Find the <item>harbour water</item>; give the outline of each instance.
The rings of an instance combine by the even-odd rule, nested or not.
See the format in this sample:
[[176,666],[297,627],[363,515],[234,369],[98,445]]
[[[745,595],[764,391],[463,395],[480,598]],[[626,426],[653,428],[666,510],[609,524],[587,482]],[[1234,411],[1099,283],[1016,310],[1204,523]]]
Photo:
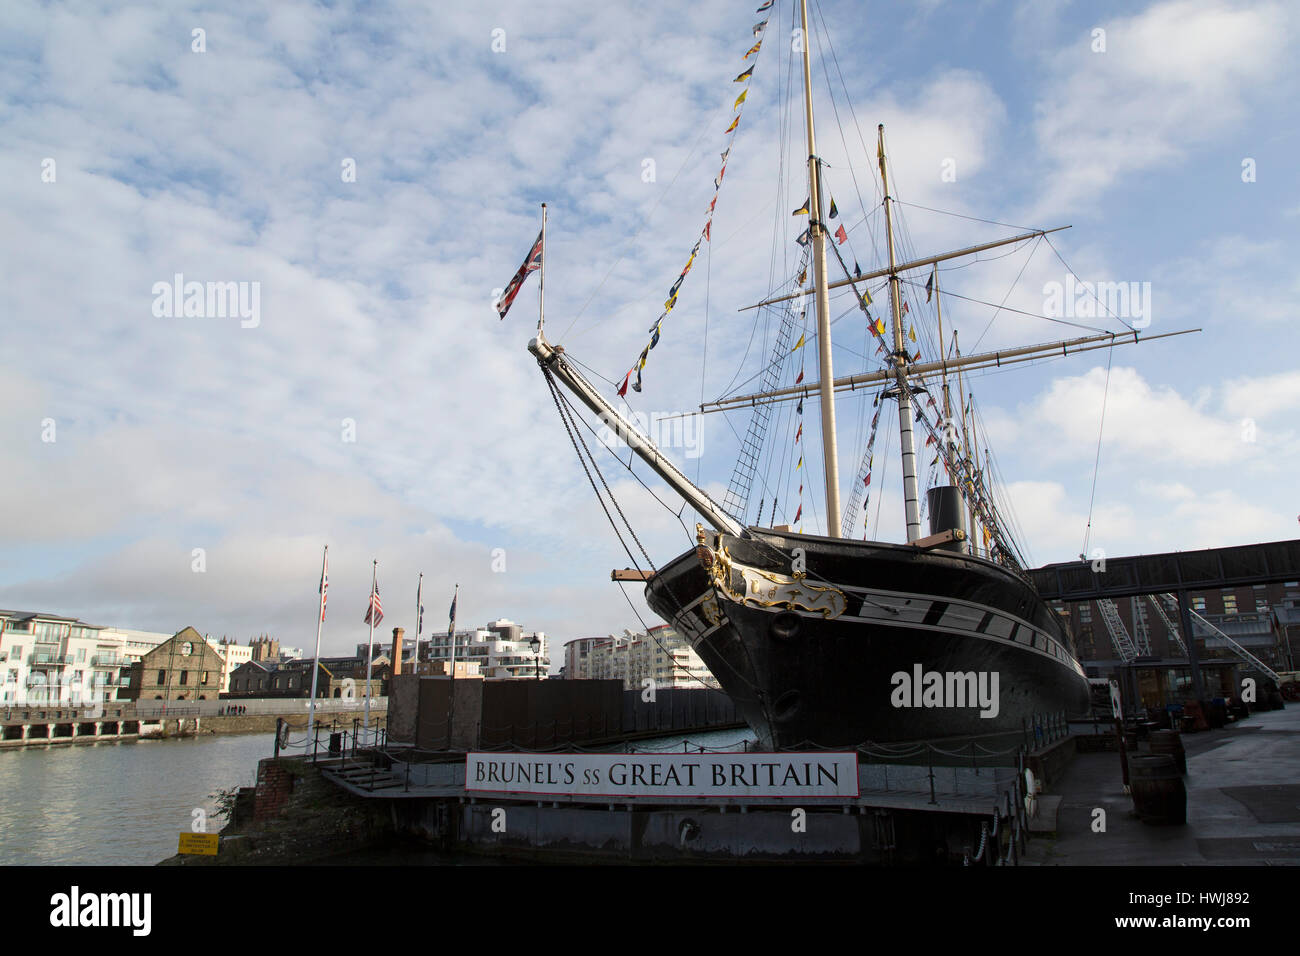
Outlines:
[[[208,832],[218,832],[225,822],[215,817],[217,791],[254,784],[258,760],[273,753],[273,734],[261,733],[136,742],[26,748],[0,753],[0,790],[7,798],[0,802],[0,865],[153,865],[176,853],[179,832],[190,830],[193,811],[200,808],[207,817]],[[645,752],[681,751],[682,747],[739,750],[752,735],[746,730],[726,730],[634,742],[633,749]],[[455,862],[427,854],[427,859],[416,859],[418,849],[339,860],[346,863]]]
[[262,733],[151,741],[34,747],[0,753],[0,838],[0,865],[153,865],[176,853],[179,832],[190,831],[193,811],[200,808],[207,817],[208,832],[217,832],[225,822],[214,817],[216,791],[254,784],[258,759],[272,755],[273,734]]

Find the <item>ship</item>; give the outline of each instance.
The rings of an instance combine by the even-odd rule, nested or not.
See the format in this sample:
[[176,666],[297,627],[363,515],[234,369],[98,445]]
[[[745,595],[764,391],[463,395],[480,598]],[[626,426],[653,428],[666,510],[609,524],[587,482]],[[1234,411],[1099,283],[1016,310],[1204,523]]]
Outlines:
[[[798,302],[815,302],[818,381],[774,387],[701,405],[701,412],[751,407],[756,421],[778,403],[819,401],[826,534],[806,534],[788,524],[764,523],[761,497],[756,521],[741,520],[751,505],[748,483],[734,480],[721,504],[697,485],[545,335],[543,310],[530,345],[594,489],[596,462],[581,437],[570,395],[591,410],[697,514],[693,547],[658,566],[643,552],[647,567],[624,579],[644,580],[648,607],[688,639],[766,749],[845,749],[926,743],[955,754],[982,744],[991,753],[1001,741],[1021,742],[1037,721],[1089,715],[1090,685],[1060,616],[1035,591],[996,494],[967,412],[953,409],[950,379],[965,396],[962,374],[1181,334],[1141,335],[1135,328],[964,356],[943,337],[939,265],[1058,231],[1036,230],[943,253],[898,261],[883,124],[877,127],[877,155],[887,258],[875,271],[848,267],[831,238],[813,120],[810,43],[803,43],[801,54],[807,157],[808,229],[799,239],[803,252],[791,289],[758,302],[794,328]],[[907,541],[851,540],[862,482],[855,480],[849,502],[842,507],[834,399],[838,392],[877,390],[873,407],[896,402]],[[859,311],[880,342],[883,367],[837,378],[831,365],[830,291],[850,288]],[[939,356],[924,362],[905,319],[902,281],[928,274],[926,301],[933,295],[939,326]],[[918,431],[936,448],[932,483],[922,505],[917,462]],[[885,282],[890,325],[872,313],[871,282]],[[742,447],[736,474],[752,476],[762,439]],[[774,379],[791,344],[778,338],[768,371]],[[878,410],[863,462],[869,484]],[[845,277],[831,281],[827,253],[833,253]],[[808,36],[807,0],[798,3],[802,36]],[[638,375],[660,334],[656,323],[653,340],[634,368]]]

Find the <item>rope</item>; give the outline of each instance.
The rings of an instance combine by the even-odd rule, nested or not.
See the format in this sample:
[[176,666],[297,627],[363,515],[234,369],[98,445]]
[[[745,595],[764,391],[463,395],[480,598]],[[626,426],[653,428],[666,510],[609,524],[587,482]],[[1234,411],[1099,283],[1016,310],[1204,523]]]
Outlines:
[[1108,354],[1108,360],[1097,446],[1094,463],[1094,471],[1090,496],[1089,508],[1081,560],[1085,560],[1088,553],[1097,481],[1099,474],[1099,463],[1104,427],[1105,414],[1108,395],[1109,381],[1113,359],[1114,349],[1109,349]]
[[[576,436],[561,402],[559,392],[552,373],[549,368],[543,366],[542,369],[556,407],[559,413],[568,435],[586,475],[611,526],[633,565],[639,572],[641,569],[631,551],[627,546],[620,531],[591,475],[591,471],[579,446],[580,436]],[[603,475],[600,481],[604,484]],[[582,448],[586,447],[583,440]]]

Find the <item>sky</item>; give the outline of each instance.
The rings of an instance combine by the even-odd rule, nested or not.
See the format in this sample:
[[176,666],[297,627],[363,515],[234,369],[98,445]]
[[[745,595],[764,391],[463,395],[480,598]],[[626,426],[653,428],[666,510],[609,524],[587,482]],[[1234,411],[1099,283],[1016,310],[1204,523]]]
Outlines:
[[[322,547],[330,546],[330,595],[322,650],[341,654],[367,638],[363,617],[373,569],[386,610],[382,628],[413,627],[421,572],[427,632],[442,629],[456,584],[460,627],[508,617],[559,642],[657,623],[638,594],[608,576],[629,563],[573,451],[527,343],[535,333],[540,282],[532,275],[503,321],[492,305],[529,250],[547,202],[545,329],[612,401],[703,226],[745,66],[755,65],[710,230],[629,405],[647,416],[681,413],[743,386],[769,358],[772,331],[742,309],[793,279],[807,156],[789,1],[760,16],[750,3],[408,3],[48,4],[10,0],[0,12],[0,311],[0,446],[5,450],[0,522],[0,607],[50,611],[109,626],[173,632],[185,626],[243,641],[268,632],[289,646],[313,647]],[[1124,320],[1147,336],[1197,327],[1199,333],[999,370],[970,380],[1029,562],[1221,546],[1297,537],[1300,381],[1294,327],[1300,236],[1297,13],[1285,2],[1023,3],[819,3],[810,33],[819,154],[848,235],[840,253],[870,270],[884,255],[874,127],[884,124],[901,256],[929,254],[1045,227],[1071,229],[941,269],[945,333],[957,328],[964,353],[1087,334],[1044,318],[1052,282],[1136,282],[1145,307]],[[646,472],[599,448],[602,473],[656,565],[690,547],[694,516]],[[687,474],[721,499],[749,413],[708,416],[665,448]],[[891,411],[877,439],[869,531],[883,541],[904,536]],[[765,491],[778,500],[777,523],[793,519],[792,416],[774,414]],[[880,367],[844,294],[833,298],[835,374]],[[864,451],[862,395],[837,400],[842,489],[849,495]],[[242,291],[243,311],[177,314],[169,291],[176,278]],[[809,402],[804,530],[825,528],[817,413]],[[938,338],[919,272],[908,290],[924,358],[936,358]],[[1122,318],[1065,317],[1090,328],[1124,332]],[[743,60],[765,15],[764,49]]]

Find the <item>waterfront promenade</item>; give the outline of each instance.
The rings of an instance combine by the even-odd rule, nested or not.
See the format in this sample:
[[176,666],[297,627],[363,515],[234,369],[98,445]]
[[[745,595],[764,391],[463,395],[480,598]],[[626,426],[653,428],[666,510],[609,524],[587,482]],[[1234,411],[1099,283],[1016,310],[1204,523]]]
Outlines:
[[[305,730],[308,716],[308,699],[245,699],[241,700],[106,702],[95,708],[41,703],[0,709],[0,750],[33,746],[86,744],[116,740],[133,740],[155,736],[186,736],[235,733],[274,732],[278,720],[284,719],[292,730]],[[317,723],[322,727],[350,727],[365,717],[366,700],[321,699],[317,702]],[[386,719],[388,698],[378,696],[371,701],[370,714],[382,724]]]
[[[1258,865],[1300,866],[1300,706],[1292,704],[1281,710],[1261,712],[1217,730],[1181,735],[1187,756],[1187,820],[1184,826],[1154,826],[1141,823],[1132,812],[1132,797],[1123,793],[1118,753],[1079,753],[1050,793],[1061,797],[1054,835],[1033,838],[1022,865],[1188,865],[1193,866]],[[1093,832],[1095,809],[1105,809],[1106,832]]]

